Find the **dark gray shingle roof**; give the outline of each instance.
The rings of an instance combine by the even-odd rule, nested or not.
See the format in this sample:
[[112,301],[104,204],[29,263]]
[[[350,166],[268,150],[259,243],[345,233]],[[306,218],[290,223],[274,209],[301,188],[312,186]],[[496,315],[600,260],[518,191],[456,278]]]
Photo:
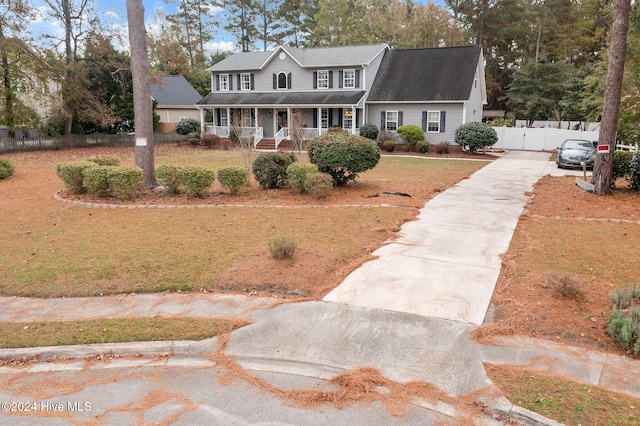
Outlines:
[[159,106],[192,106],[198,103],[203,98],[190,84],[183,76],[173,75],[155,76],[155,78],[160,82],[151,84],[151,96],[157,101]]
[[225,93],[217,92],[211,93],[204,98],[199,104],[204,105],[223,106],[260,105],[280,105],[284,106],[309,105],[356,105],[365,95],[365,91],[316,91],[312,92],[231,92]]
[[413,102],[465,100],[469,98],[479,59],[481,50],[480,46],[466,46],[460,47],[396,50],[390,50],[386,52],[367,100],[371,102]]

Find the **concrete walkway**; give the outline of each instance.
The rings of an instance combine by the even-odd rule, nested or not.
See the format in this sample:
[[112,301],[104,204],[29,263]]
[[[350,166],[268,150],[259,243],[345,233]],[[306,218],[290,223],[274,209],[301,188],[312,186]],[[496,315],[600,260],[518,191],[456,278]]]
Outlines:
[[520,215],[533,190],[533,184],[539,180],[548,164],[549,155],[545,153],[510,152],[429,201],[421,211],[416,221],[405,223],[400,230],[398,239],[387,243],[372,254],[378,258],[363,265],[348,276],[343,283],[325,297],[325,301],[384,309],[481,325],[488,308],[502,264],[500,255],[507,250]]
[[[285,377],[299,384],[311,378],[322,381],[337,374],[365,366],[377,367],[387,378],[398,382],[421,381],[431,383],[451,396],[461,399],[472,393],[484,403],[490,412],[522,424],[555,425],[553,421],[513,405],[502,396],[486,374],[482,363],[519,365],[548,374],[557,374],[579,382],[601,386],[640,398],[640,378],[624,373],[637,368],[636,361],[546,341],[519,337],[497,337],[489,344],[474,343],[469,334],[484,320],[501,266],[500,255],[507,250],[519,217],[536,181],[545,174],[556,170],[545,153],[511,152],[429,201],[421,211],[418,220],[403,225],[397,240],[389,242],[374,252],[377,258],[361,266],[322,301],[293,303],[280,299],[204,294],[148,294],[69,299],[0,298],[0,321],[56,321],[77,319],[158,316],[230,317],[251,320],[253,324],[233,332],[224,351],[248,371],[275,385]],[[130,354],[174,353],[180,367],[197,369],[212,365],[206,357],[217,345],[216,338],[201,342],[162,342],[0,350],[0,358],[7,359],[41,355],[44,359],[91,356],[97,353]],[[454,419],[467,419],[458,406],[422,401],[418,405],[427,410],[409,424],[468,424]],[[23,367],[19,372],[43,374],[77,367],[64,363]],[[323,424],[316,414],[298,412],[292,424]],[[281,402],[271,401],[269,419],[274,422],[284,421],[278,414]],[[489,415],[473,419],[473,424],[483,425],[502,424]],[[16,374],[14,367],[0,367],[0,380]],[[204,390],[186,385],[188,395],[201,395]],[[122,364],[147,368],[154,363]],[[0,392],[1,397],[16,399],[18,395]],[[240,393],[229,397],[234,400],[245,398]]]

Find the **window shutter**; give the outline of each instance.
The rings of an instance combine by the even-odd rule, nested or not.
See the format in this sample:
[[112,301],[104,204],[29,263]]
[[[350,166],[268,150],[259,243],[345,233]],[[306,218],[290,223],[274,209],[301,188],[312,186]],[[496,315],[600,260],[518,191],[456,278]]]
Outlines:
[[276,90],[278,88],[277,83],[277,76],[274,72],[273,75],[273,89]]
[[427,130],[427,111],[422,111],[422,128],[423,132],[426,132]]
[[343,73],[342,69],[340,72],[339,70],[339,88],[343,88],[344,71]]
[[250,76],[250,90],[255,90],[254,77],[254,73],[251,73]]
[[329,75],[328,80],[329,78],[329,88],[333,88],[333,71],[329,71],[328,73]]
[[292,73],[288,73],[287,78],[287,88],[290,89],[292,88]]
[[399,111],[398,114],[398,127],[403,125],[403,111]]
[[355,86],[356,88],[360,88],[360,70],[355,70]]
[[216,91],[220,91],[220,76],[218,73],[216,76]]
[[386,111],[382,111],[381,114],[381,121],[380,130],[382,130],[386,128]]
[[317,108],[313,108],[313,128],[318,128],[318,110]]
[[446,111],[441,111],[440,114],[440,133],[444,133],[445,131],[445,124],[446,118],[445,120],[446,115]]
[[237,77],[237,90],[241,90],[242,89],[241,82],[241,74],[238,74]]
[[233,81],[232,74],[229,74],[228,76],[228,80],[229,90],[232,91],[233,89]]
[[317,89],[317,82],[318,74],[315,70],[313,73],[313,88],[316,89]]

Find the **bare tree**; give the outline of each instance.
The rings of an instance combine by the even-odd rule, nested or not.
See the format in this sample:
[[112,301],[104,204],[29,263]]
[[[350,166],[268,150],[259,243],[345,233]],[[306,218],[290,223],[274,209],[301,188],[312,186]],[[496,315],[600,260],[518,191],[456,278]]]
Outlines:
[[612,186],[613,164],[613,158],[616,145],[616,136],[620,105],[621,94],[627,43],[627,35],[629,26],[630,0],[614,0],[613,22],[611,29],[611,43],[609,53],[609,60],[607,80],[605,92],[599,142],[609,145],[609,153],[598,154],[593,173],[594,193],[598,195],[609,195]]
[[150,90],[151,78],[147,46],[147,35],[144,23],[144,7],[141,0],[126,0],[129,34],[131,50],[131,65],[134,101],[134,114],[136,143],[135,150],[135,164],[143,170],[143,179],[145,187],[152,187],[156,185],[154,165],[154,147],[152,101]]

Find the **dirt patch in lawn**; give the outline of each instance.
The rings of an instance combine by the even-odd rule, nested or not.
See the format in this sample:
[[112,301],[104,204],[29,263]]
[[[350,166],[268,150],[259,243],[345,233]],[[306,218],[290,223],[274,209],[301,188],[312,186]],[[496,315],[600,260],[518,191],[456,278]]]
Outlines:
[[[575,178],[546,176],[536,184],[533,197],[526,207],[526,212],[521,218],[508,251],[503,257],[503,266],[492,301],[496,308],[496,324],[511,332],[554,340],[619,354],[624,353],[605,330],[611,306],[608,296],[615,288],[626,288],[631,284],[640,285],[640,271],[638,264],[640,249],[640,195],[628,189],[616,189],[610,196],[600,197],[583,191],[575,186]],[[570,277],[579,293],[563,296],[553,279],[559,274]]]

